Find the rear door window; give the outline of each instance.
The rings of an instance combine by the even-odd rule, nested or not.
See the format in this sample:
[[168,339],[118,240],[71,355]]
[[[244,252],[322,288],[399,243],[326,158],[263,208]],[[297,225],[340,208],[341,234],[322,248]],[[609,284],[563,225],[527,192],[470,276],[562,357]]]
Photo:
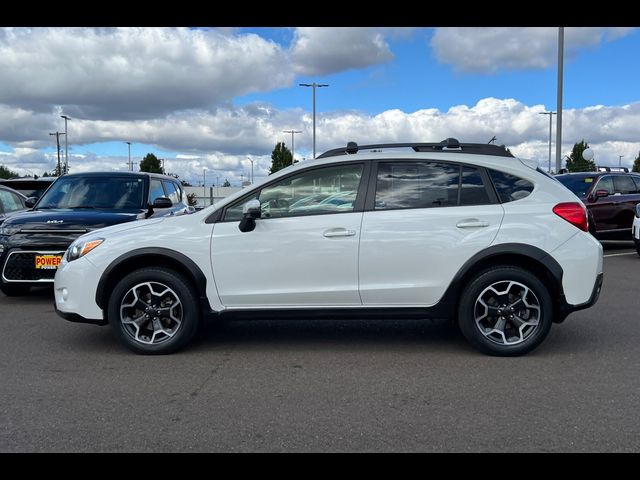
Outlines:
[[637,193],[637,189],[635,184],[631,178],[627,176],[623,175],[617,175],[613,177],[614,181],[614,185],[615,193],[626,194],[633,194]]
[[378,167],[375,203],[375,210],[419,208],[432,208],[454,206],[458,205],[460,170],[460,165],[432,162],[381,162]]

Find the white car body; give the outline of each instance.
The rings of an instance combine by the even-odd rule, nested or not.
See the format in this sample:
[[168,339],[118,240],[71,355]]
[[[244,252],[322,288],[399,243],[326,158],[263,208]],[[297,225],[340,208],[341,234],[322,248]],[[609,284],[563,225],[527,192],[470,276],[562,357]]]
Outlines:
[[[105,275],[128,257],[148,258],[165,253],[175,259],[188,259],[200,272],[193,282],[202,288],[200,299],[207,315],[254,311],[354,311],[428,309],[456,299],[459,277],[469,266],[472,259],[490,255],[500,258],[521,253],[561,269],[561,305],[555,321],[561,321],[568,313],[595,303],[602,276],[602,247],[593,237],[553,212],[553,207],[563,202],[580,202],[578,198],[561,184],[517,159],[499,156],[444,152],[393,152],[335,156],[304,162],[280,171],[261,182],[195,214],[178,217],[147,220],[102,229],[83,236],[77,242],[103,239],[101,245],[78,259],[69,262],[66,254],[55,276],[55,309],[67,319],[102,324],[107,322],[106,301],[97,301],[107,287],[112,289],[115,279],[105,282]],[[258,219],[252,232],[240,232],[237,221],[210,221],[241,197],[251,198],[251,192],[284,177],[318,167],[357,161],[367,164],[382,158],[386,161],[435,161],[452,162],[509,173],[532,183],[535,187],[528,196],[515,201],[482,205],[341,212],[330,214]]]
[[632,236],[638,255],[640,255],[640,208],[637,204],[631,230]]

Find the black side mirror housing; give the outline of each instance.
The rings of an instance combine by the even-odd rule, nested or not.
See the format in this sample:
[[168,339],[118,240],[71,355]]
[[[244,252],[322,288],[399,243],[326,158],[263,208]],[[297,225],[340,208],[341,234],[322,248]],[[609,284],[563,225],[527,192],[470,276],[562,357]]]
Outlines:
[[261,205],[258,199],[253,199],[244,204],[243,209],[243,217],[238,226],[240,231],[245,232],[249,232],[254,230],[256,226],[256,219],[261,218]]
[[152,206],[154,209],[157,208],[163,209],[166,208],[171,208],[173,205],[172,201],[169,198],[165,197],[157,197],[153,202]]
[[37,202],[38,201],[38,197],[28,197],[25,201],[25,206],[28,208],[33,208]]

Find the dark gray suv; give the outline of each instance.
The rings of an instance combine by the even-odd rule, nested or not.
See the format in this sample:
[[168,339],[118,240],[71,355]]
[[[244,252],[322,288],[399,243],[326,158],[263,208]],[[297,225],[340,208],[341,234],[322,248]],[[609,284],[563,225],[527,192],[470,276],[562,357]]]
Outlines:
[[153,217],[184,214],[189,212],[184,192],[179,181],[172,177],[157,174],[125,172],[71,174],[58,178],[37,202],[33,198],[26,202],[31,210],[12,216],[0,224],[0,290],[7,295],[17,295],[26,294],[31,286],[53,283],[56,270],[65,251],[76,238],[85,233],[108,226]]

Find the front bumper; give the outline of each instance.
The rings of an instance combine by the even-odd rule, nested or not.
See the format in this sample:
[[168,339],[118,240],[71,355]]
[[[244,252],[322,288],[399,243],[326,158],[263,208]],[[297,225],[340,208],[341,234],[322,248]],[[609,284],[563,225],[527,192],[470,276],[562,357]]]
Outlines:
[[57,315],[68,321],[76,323],[81,323],[92,324],[102,326],[107,325],[108,321],[101,319],[92,319],[86,318],[76,313],[64,312],[58,309],[56,304],[54,301],[54,308]]
[[56,274],[54,284],[54,291],[56,311],[60,316],[68,320],[86,323],[103,324],[107,323],[102,309],[95,302],[95,294],[99,278],[99,271],[85,256],[70,262],[63,260]]

